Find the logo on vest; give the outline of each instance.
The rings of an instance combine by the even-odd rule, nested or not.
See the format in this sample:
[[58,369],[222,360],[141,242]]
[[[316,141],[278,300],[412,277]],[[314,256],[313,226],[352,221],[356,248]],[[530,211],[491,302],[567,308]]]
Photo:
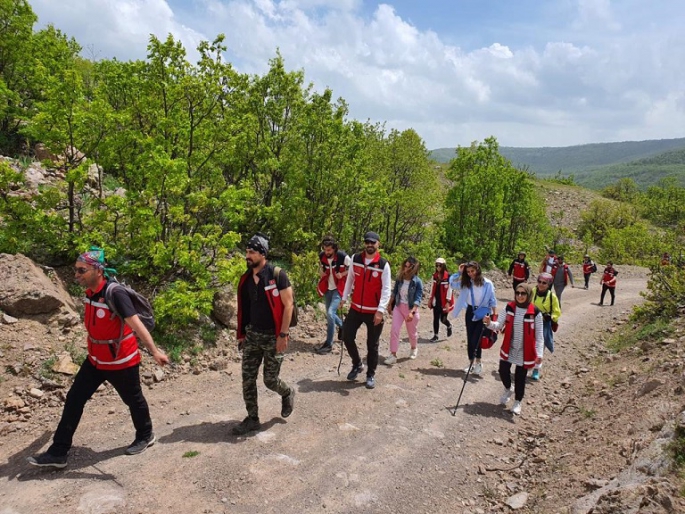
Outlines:
[[278,297],[279,295],[280,294],[278,289],[274,289],[272,292],[272,294],[274,297]]
[[375,271],[372,274],[373,277],[375,278],[379,276],[379,273]]
[[102,309],[97,309],[96,312],[96,317],[101,319],[105,317],[105,311]]

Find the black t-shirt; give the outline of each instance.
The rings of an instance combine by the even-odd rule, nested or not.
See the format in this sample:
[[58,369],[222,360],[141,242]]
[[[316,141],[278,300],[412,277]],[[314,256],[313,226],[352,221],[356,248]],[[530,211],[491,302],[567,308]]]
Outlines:
[[[259,282],[255,283],[253,276],[250,273],[245,280],[243,290],[243,304],[245,307],[245,313],[244,326],[250,325],[253,329],[264,332],[274,331],[276,328],[270,306],[266,297],[265,288],[266,277],[272,276],[276,279],[275,274],[271,265],[267,264],[258,274]],[[278,291],[285,289],[291,286],[288,278],[284,270],[280,270],[276,284]]]
[[[123,318],[127,318],[136,314],[137,314],[131,301],[130,298],[123,288],[116,288],[114,291],[112,296],[114,307]],[[92,295],[86,295],[89,300],[98,302],[105,303],[105,296],[107,288],[112,284],[108,281],[99,292]]]

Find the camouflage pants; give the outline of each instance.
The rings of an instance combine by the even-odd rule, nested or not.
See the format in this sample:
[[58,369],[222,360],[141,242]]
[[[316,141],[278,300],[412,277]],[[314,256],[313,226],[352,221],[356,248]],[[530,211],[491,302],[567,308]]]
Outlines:
[[243,348],[242,367],[243,396],[249,417],[258,418],[258,399],[257,380],[262,360],[264,361],[263,381],[266,387],[282,396],[289,394],[290,388],[279,376],[284,354],[276,352],[276,334],[267,334],[253,331],[248,328],[246,332],[246,337]]

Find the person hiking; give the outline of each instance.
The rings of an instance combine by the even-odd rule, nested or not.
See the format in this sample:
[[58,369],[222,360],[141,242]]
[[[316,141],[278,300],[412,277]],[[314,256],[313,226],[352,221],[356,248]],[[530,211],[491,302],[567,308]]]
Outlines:
[[446,266],[446,262],[444,258],[438,258],[435,262],[435,272],[432,277],[430,293],[428,303],[428,308],[433,310],[433,335],[429,341],[437,343],[440,323],[446,326],[447,338],[451,337],[452,333],[452,325],[448,318],[448,314],[454,305],[454,299],[452,290],[449,285],[449,279],[450,275]]
[[547,254],[541,263],[539,269],[540,273],[546,272],[547,273],[551,273],[556,264],[556,252],[553,250],[548,250]]
[[611,306],[613,306],[615,301],[615,291],[617,283],[617,278],[618,270],[617,272],[613,266],[613,262],[609,261],[603,272],[600,284],[602,287],[601,295],[599,305],[604,306],[604,298],[607,291],[609,291],[611,298]]
[[452,288],[459,287],[460,293],[452,312],[452,318],[456,318],[461,311],[466,308],[465,319],[467,342],[467,354],[470,364],[463,369],[467,374],[473,365],[473,374],[482,375],[483,369],[481,360],[482,352],[480,345],[480,339],[482,332],[482,317],[486,311],[494,315],[497,315],[497,302],[494,284],[490,280],[483,276],[480,264],[475,261],[470,261],[459,266],[459,271],[450,277],[450,284]]
[[326,338],[323,344],[314,350],[320,355],[332,352],[333,339],[336,327],[338,327],[338,339],[342,339],[342,327],[343,323],[337,312],[340,303],[351,261],[350,257],[343,251],[339,249],[336,240],[331,236],[326,236],[322,242],[322,250],[319,255],[319,270],[320,278],[317,288],[318,295],[324,296],[327,322]]
[[597,267],[595,263],[591,260],[589,255],[586,254],[583,259],[582,265],[583,269],[584,281],[584,289],[588,290],[589,286],[589,282],[592,274],[597,271]]
[[420,265],[416,258],[410,256],[404,260],[396,279],[388,308],[392,311],[392,321],[390,339],[390,355],[383,361],[387,365],[394,365],[397,361],[397,352],[399,348],[400,333],[402,326],[405,322],[410,344],[410,359],[416,359],[418,351],[418,324],[420,319],[419,307],[423,297],[423,284],[418,275]]
[[514,374],[514,402],[510,411],[517,416],[521,414],[521,404],[524,398],[527,372],[536,365],[541,365],[544,342],[543,329],[543,318],[541,312],[532,302],[532,288],[530,284],[525,283],[518,286],[515,293],[515,300],[507,304],[504,318],[494,322],[488,314],[483,319],[483,323],[490,329],[496,331],[504,329],[504,335],[500,351],[499,376],[505,389],[500,398],[500,403],[506,406],[512,395],[511,384],[511,367],[516,366]]
[[[114,282],[108,279],[117,272],[106,263],[104,249],[92,249],[79,256],[74,267],[74,276],[77,283],[85,288],[85,324],[87,331],[87,356],[81,366],[67,395],[61,418],[53,438],[53,442],[46,452],[27,458],[30,464],[41,467],[63,468],[67,465],[68,453],[72,446],[73,437],[79,425],[85,405],[99,387],[106,381],[112,385],[128,408],[136,431],[135,440],[124,450],[128,456],[142,453],[156,442],[148,405],[142,391],[140,380],[140,365],[141,359],[137,340],[141,341],[158,365],[163,366],[170,362],[166,354],[157,348],[149,332],[138,316],[129,296],[123,287],[117,287],[111,292],[112,308],[106,302],[106,291]],[[115,309],[119,316],[112,314]]]
[[257,233],[247,242],[246,255],[247,270],[240,278],[237,293],[237,336],[238,346],[242,353],[242,392],[248,416],[231,430],[234,435],[242,435],[261,428],[259,417],[257,382],[260,365],[264,363],[263,380],[266,387],[281,396],[281,418],[288,418],[294,409],[296,391],[279,377],[282,363],[290,338],[289,329],[294,306],[293,290],[285,271],[277,269],[267,261],[269,242],[265,235]]
[[[532,301],[542,314],[543,318],[543,327],[544,345],[550,352],[554,353],[554,329],[561,315],[561,307],[557,297],[552,288],[553,276],[548,273],[540,273],[537,278],[537,284],[532,293]],[[536,381],[540,379],[542,363],[536,364],[531,375],[531,379]],[[540,355],[544,354],[544,347]]]
[[554,278],[553,284],[555,293],[561,305],[561,297],[565,288],[568,284],[570,282],[572,288],[575,287],[572,273],[570,267],[564,261],[564,255],[559,255],[556,260],[556,264],[552,270],[552,275]]
[[352,359],[352,368],[346,380],[354,381],[364,368],[356,343],[356,335],[360,325],[365,324],[367,329],[367,360],[366,389],[375,389],[375,374],[378,362],[379,339],[383,329],[384,318],[391,296],[391,274],[389,262],[379,254],[380,239],[377,233],[369,231],[364,236],[365,250],[354,255],[352,259],[352,272],[348,274],[342,299],[341,306],[351,297],[350,308],[343,324],[343,338],[346,348]]
[[515,292],[517,285],[528,281],[530,274],[530,267],[526,259],[526,252],[519,252],[517,258],[512,261],[508,270],[508,276],[513,278],[512,279],[513,288]]

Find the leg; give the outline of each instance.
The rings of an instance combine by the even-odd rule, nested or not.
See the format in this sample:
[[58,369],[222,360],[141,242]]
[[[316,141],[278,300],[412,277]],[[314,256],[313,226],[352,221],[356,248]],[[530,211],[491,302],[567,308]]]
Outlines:
[[511,383],[511,368],[512,364],[507,361],[500,359],[499,364],[499,375],[503,385],[505,389],[510,389],[512,384]]
[[519,402],[523,399],[525,391],[526,378],[527,374],[527,369],[522,366],[516,366],[515,373],[515,400]]
[[601,294],[600,301],[599,305],[603,305],[604,299],[606,293],[609,288],[604,284],[602,284],[602,289]]
[[452,333],[452,327],[451,323],[448,318],[448,314],[446,312],[442,312],[441,315],[440,319],[442,323],[446,326],[447,330],[447,336],[450,337]]
[[331,313],[331,308],[333,297],[333,293],[338,291],[332,290],[328,290],[324,295],[327,323],[326,338],[324,344],[331,347],[335,330],[335,309]]
[[361,364],[361,360],[358,349],[356,345],[356,335],[358,330],[362,323],[362,314],[353,309],[350,309],[344,321],[343,334],[345,346],[352,360],[352,363],[355,367]]
[[478,339],[479,339],[481,327],[483,326],[482,321],[472,321],[473,313],[472,307],[468,306],[465,317],[465,321],[467,333],[467,349],[469,361],[473,361],[474,358],[480,360],[482,353]]
[[406,309],[401,309],[402,305],[396,305],[393,310],[392,315],[392,319],[390,339],[390,354],[396,355],[399,347],[399,343],[401,328],[404,322]]
[[442,314],[442,308],[438,308],[437,304],[436,306],[434,306],[432,310],[433,314],[433,331],[435,335],[437,335],[439,331],[439,325],[441,318]]
[[[418,344],[418,326],[420,319],[420,315],[418,310],[414,315],[412,320],[406,323],[409,341],[410,341],[410,346],[412,349],[416,349]],[[406,311],[409,312],[408,306]]]
[[283,397],[290,393],[290,387],[279,377],[281,365],[285,354],[276,352],[276,340],[273,336],[270,340],[264,340],[260,341],[264,362],[263,380],[266,387]]
[[257,334],[248,330],[243,348],[242,365],[242,382],[243,396],[249,418],[258,419],[258,400],[257,379],[261,363],[263,358],[262,351],[260,347]]
[[587,289],[589,288],[589,281],[591,277],[591,274],[584,274],[584,288]]
[[131,416],[136,432],[135,440],[146,440],[150,438],[152,434],[152,423],[148,405],[141,389],[139,371],[140,366],[138,365],[122,370],[105,372],[106,379],[111,383],[123,401],[129,408]]
[[367,327],[367,376],[374,377],[378,362],[378,356],[379,340],[383,329],[384,323],[380,323],[379,325],[374,325],[373,319],[375,314],[364,314],[365,318],[364,322]]
[[97,389],[105,380],[101,373],[93,365],[88,358],[85,360],[75,378],[74,382],[67,395],[61,419],[54,436],[52,445],[48,448],[47,453],[56,456],[66,456],[72,445],[73,436],[77,428],[83,413],[83,409],[86,403],[92,396]]
[[611,304],[613,307],[615,300],[615,288],[609,287],[609,291],[611,298]]
[[561,307],[561,299],[563,292],[565,288],[565,285],[561,284],[563,285],[558,286],[554,285],[555,293],[559,301],[559,307]]

